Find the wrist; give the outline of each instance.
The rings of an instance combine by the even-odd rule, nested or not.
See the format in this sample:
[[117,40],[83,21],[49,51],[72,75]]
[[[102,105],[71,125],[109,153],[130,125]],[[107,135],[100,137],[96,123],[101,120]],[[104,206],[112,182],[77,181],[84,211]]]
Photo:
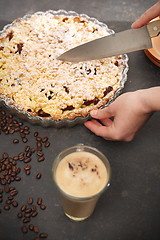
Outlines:
[[145,113],[149,113],[157,111],[160,111],[160,87],[151,87],[153,88],[138,90],[137,92],[140,102]]

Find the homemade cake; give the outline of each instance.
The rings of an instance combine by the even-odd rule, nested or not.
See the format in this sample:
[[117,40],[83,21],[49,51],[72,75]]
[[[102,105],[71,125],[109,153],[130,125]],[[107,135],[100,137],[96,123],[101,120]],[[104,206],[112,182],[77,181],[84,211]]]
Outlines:
[[0,98],[10,102],[10,104],[15,106],[18,110],[26,112],[32,116],[39,116],[45,119],[53,119],[57,121],[64,119],[74,119],[79,116],[83,117],[87,116],[90,111],[104,106],[108,101],[114,97],[116,91],[122,87],[121,82],[123,78],[123,73],[126,66],[123,61],[122,56],[118,56],[105,59],[76,63],[65,62],[55,59],[61,54],[67,50],[83,43],[109,34],[105,26],[101,26],[93,22],[82,16],[67,15],[57,15],[47,12],[30,16],[16,20],[3,31],[0,36]]

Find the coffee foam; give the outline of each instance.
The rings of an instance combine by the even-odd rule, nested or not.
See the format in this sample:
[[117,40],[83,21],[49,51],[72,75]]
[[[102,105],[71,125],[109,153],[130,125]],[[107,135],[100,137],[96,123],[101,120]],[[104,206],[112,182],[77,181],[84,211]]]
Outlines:
[[91,153],[87,152],[75,152],[68,155],[62,159],[57,168],[56,175],[56,180],[59,187],[66,193],[72,196],[77,197],[89,197],[96,194],[102,190],[105,186],[107,182],[108,177],[107,176],[107,171],[105,166],[103,162],[95,155]]

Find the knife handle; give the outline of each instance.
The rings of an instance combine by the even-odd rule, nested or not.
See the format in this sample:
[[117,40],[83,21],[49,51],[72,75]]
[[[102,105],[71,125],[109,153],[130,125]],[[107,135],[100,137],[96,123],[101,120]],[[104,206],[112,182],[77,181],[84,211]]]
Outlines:
[[147,24],[147,28],[150,36],[152,38],[158,36],[160,33],[160,20],[156,20],[154,21],[153,21]]

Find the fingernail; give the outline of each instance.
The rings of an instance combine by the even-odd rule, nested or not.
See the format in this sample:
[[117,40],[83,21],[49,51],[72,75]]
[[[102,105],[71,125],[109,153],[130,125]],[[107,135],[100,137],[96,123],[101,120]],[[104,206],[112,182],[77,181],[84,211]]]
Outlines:
[[96,116],[98,114],[98,110],[94,110],[93,111],[92,110],[90,114],[92,115],[90,116]]

